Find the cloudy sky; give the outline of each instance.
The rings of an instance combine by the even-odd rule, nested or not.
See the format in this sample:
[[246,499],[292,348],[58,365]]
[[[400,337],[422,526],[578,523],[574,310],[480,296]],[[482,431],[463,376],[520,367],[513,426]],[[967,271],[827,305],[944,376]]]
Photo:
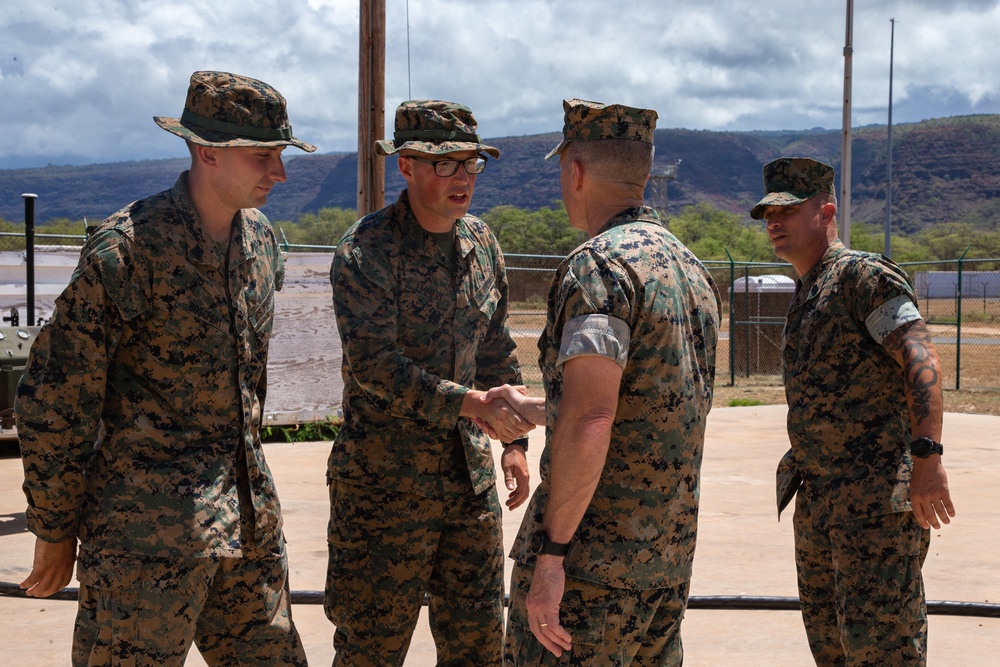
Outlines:
[[[473,108],[486,139],[560,130],[563,99],[573,97],[653,108],[660,113],[659,127],[718,130],[841,128],[847,0],[386,0],[386,121],[390,135],[394,107],[405,98],[436,98],[460,101]],[[356,151],[359,0],[3,0],[0,4],[0,169],[186,156],[182,142],[153,125],[152,115],[179,116],[191,71],[207,68],[236,72],[268,81],[286,96],[296,136],[319,145],[319,152]],[[854,13],[852,99],[854,127],[887,122],[891,18],[896,18],[893,76],[893,122],[900,123],[951,115],[1000,112],[997,41],[1000,37],[1000,0],[858,0]]]

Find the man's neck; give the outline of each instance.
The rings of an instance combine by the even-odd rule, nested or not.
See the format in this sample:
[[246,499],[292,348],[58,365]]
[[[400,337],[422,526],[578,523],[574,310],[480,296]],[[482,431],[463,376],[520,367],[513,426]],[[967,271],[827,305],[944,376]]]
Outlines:
[[202,187],[198,180],[189,178],[189,191],[193,206],[199,217],[206,235],[213,240],[220,243],[226,242],[231,238],[233,219],[238,211],[224,206],[213,195],[210,191]]
[[640,207],[644,205],[644,199],[629,197],[610,200],[588,208],[586,212],[586,225],[583,229],[591,237],[597,234],[611,218],[627,209]]

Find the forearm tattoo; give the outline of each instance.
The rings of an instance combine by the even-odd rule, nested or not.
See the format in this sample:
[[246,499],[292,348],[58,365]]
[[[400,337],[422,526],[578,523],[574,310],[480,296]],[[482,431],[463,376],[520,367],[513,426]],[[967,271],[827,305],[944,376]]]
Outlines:
[[931,407],[932,391],[939,381],[938,369],[929,333],[921,320],[917,320],[895,330],[884,339],[883,346],[895,357],[903,356],[903,376],[904,388],[911,397],[911,413],[918,424],[931,415]]

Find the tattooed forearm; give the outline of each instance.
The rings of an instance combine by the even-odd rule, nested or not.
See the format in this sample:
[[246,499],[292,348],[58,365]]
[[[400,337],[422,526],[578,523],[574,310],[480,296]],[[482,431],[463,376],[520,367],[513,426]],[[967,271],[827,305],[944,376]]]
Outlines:
[[938,362],[926,327],[922,321],[917,320],[894,331],[883,342],[884,347],[895,357],[902,359],[904,389],[911,397],[911,413],[917,424],[932,415],[933,392],[939,383]]

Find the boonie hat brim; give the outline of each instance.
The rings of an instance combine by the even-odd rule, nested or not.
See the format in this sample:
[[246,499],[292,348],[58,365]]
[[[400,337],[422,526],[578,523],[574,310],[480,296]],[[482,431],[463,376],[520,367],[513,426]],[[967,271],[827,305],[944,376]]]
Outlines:
[[251,128],[243,128],[240,135],[214,130],[189,123],[179,118],[153,116],[154,120],[158,126],[165,130],[192,142],[201,145],[215,147],[266,147],[293,146],[310,153],[317,150],[316,146],[300,140],[294,137],[273,139],[265,138],[249,138],[244,136]]
[[387,156],[403,150],[412,150],[429,154],[444,154],[465,151],[474,151],[487,154],[498,160],[500,156],[500,149],[482,143],[450,141],[438,143],[412,140],[406,141],[397,146],[393,140],[380,140],[375,142],[375,152],[381,156]]

